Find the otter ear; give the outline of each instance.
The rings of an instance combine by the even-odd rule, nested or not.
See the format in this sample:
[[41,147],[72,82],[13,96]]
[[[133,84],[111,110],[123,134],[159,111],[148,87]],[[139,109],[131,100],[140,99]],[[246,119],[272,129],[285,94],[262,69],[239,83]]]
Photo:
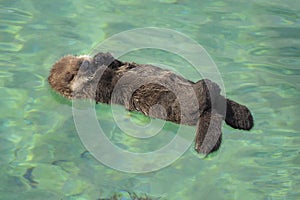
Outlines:
[[202,113],[199,119],[197,127],[197,131],[195,141],[195,150],[199,153],[205,154],[206,155],[210,153],[218,150],[221,144],[222,136],[222,132],[221,132],[223,116],[219,114],[215,111],[214,110],[210,110]]
[[231,100],[227,99],[227,103],[226,116],[225,122],[229,125],[234,128],[240,129],[249,130],[253,127],[254,124],[252,115],[248,108],[245,106]]

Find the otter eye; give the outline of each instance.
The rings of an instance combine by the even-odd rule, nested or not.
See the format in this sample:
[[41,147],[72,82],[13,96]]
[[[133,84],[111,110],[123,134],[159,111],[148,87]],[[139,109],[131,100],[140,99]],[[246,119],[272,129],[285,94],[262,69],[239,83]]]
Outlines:
[[67,73],[65,79],[68,83],[69,82],[73,80],[75,75],[70,73]]

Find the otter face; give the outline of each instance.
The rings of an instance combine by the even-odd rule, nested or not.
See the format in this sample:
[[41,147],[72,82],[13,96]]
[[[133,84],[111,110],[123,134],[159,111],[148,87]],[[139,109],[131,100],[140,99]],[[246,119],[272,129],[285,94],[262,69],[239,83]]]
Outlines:
[[93,66],[91,66],[91,58],[88,56],[77,56],[79,57],[69,55],[62,58],[54,64],[50,72],[48,79],[50,86],[56,91],[65,97],[70,98],[74,98],[74,93],[79,87],[83,87],[85,82],[91,76],[93,72]]
[[97,87],[98,82],[103,73],[107,67],[111,69],[117,68],[123,64],[122,62],[115,60],[111,54],[107,53],[99,53],[93,57],[87,56],[71,56],[73,55],[66,56],[57,61],[53,66],[48,77],[48,81],[51,87],[56,91],[65,97],[70,98],[78,98],[85,99],[87,98],[94,99]]

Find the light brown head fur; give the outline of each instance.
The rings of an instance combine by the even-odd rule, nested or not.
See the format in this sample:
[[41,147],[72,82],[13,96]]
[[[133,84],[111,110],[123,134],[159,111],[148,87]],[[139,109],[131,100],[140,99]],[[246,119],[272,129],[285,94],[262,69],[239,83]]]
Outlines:
[[85,59],[91,59],[87,56],[80,56],[76,57],[76,56],[69,55],[62,58],[55,63],[52,68],[50,72],[50,74],[48,78],[48,81],[51,87],[56,91],[65,97],[70,98],[74,97],[73,96],[72,84],[74,81],[80,67],[82,63]]

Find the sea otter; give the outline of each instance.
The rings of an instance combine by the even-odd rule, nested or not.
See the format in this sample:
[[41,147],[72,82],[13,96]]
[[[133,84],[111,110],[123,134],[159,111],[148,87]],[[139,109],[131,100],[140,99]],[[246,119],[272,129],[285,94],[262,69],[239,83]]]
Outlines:
[[114,58],[110,53],[98,53],[94,57],[86,56],[66,56],[57,61],[52,67],[48,80],[51,87],[60,94],[70,99],[76,98],[83,99],[87,98],[94,99],[96,103],[118,104],[123,105],[130,111],[137,111],[149,116],[164,119],[178,124],[197,125],[197,130],[195,140],[195,150],[206,155],[214,151],[218,150],[222,140],[221,128],[223,120],[232,127],[238,129],[250,130],[253,126],[253,118],[248,108],[234,101],[227,99],[221,95],[219,86],[215,83],[207,79],[192,82],[170,71],[152,65],[123,62]]

